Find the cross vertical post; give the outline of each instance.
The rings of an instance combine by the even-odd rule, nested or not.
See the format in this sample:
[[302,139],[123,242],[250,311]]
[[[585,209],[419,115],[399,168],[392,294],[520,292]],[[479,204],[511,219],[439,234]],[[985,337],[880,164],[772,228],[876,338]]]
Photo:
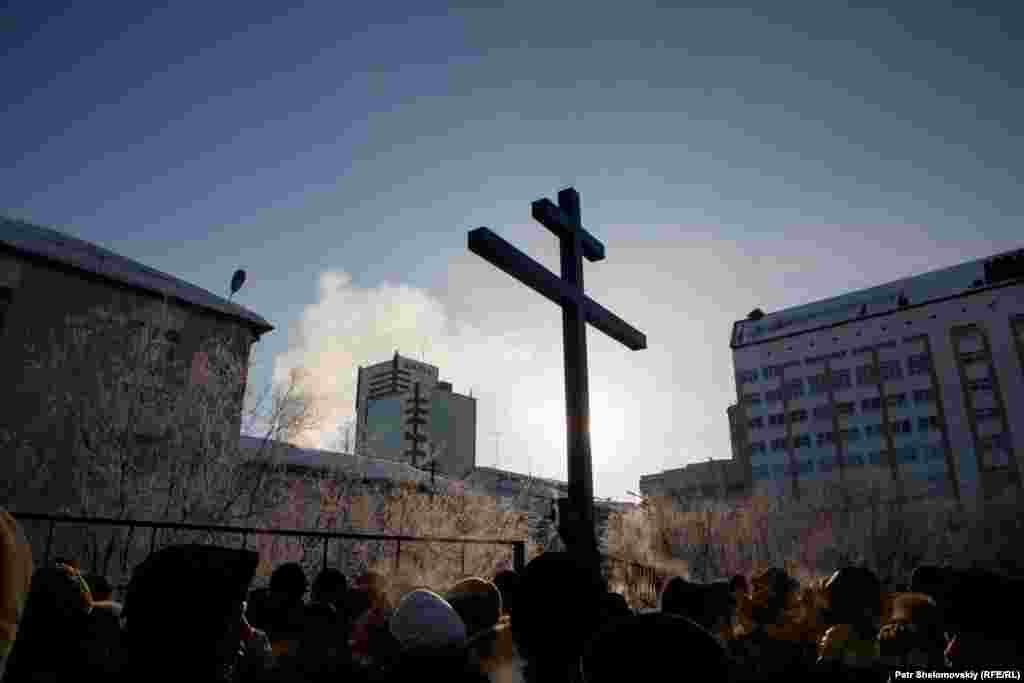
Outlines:
[[585,295],[581,260],[598,261],[605,258],[604,245],[583,228],[581,223],[579,194],[571,187],[558,192],[558,206],[545,198],[532,202],[532,216],[560,239],[561,277],[555,275],[485,227],[470,231],[468,235],[469,249],[562,308],[569,490],[567,499],[560,500],[560,533],[570,551],[589,564],[595,564],[599,560],[594,526],[592,465],[589,432],[588,372],[586,346],[586,324],[589,323],[632,350],[646,349],[646,336]]

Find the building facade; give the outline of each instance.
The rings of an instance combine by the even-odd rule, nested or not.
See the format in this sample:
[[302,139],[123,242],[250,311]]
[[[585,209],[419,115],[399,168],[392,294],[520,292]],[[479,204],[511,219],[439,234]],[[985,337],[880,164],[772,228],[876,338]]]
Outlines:
[[[0,373],[4,410],[0,412],[0,449],[8,455],[0,463],[0,481],[19,482],[26,491],[32,472],[18,471],[22,453],[44,454],[60,467],[70,467],[75,457],[91,458],[89,448],[102,448],[103,437],[138,448],[156,448],[191,428],[174,408],[190,385],[206,382],[218,364],[210,354],[210,340],[223,340],[240,373],[225,404],[210,416],[209,431],[237,441],[251,345],[273,327],[262,317],[196,286],[67,234],[0,216]],[[62,482],[71,480],[61,469],[49,473]]]
[[1020,490],[1024,432],[1024,250],[1018,250],[766,315],[759,310],[733,325],[732,340],[738,407],[734,421],[746,423],[745,444],[755,491],[800,496],[801,484],[836,479],[869,466],[928,495],[980,501],[1012,487]]
[[429,458],[423,458],[416,464],[425,467],[430,460],[436,462],[436,472],[460,478],[471,472],[476,464],[476,398],[455,393],[450,382],[439,381],[438,367],[400,356],[397,352],[390,361],[358,369],[356,410],[357,418],[357,451],[379,458],[412,462],[413,458],[408,453],[413,443],[406,436],[413,431],[409,415],[417,390],[423,407],[425,423],[417,427],[416,432],[424,437],[421,449]]
[[742,461],[734,459],[730,460],[719,459],[695,463],[654,474],[641,476],[639,484],[641,495],[645,497],[669,497],[680,501],[693,500],[725,500],[745,494],[748,489]]

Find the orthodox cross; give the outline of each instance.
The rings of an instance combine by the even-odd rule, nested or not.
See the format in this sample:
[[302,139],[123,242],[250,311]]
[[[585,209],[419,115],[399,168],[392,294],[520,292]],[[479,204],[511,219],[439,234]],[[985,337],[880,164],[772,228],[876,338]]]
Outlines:
[[587,561],[594,561],[598,552],[594,526],[592,464],[589,433],[589,410],[586,341],[586,322],[632,350],[646,349],[646,339],[644,335],[584,294],[582,257],[592,262],[604,260],[605,246],[582,227],[579,196],[573,187],[558,192],[558,206],[545,197],[532,203],[532,217],[558,237],[560,244],[561,278],[554,274],[485,227],[468,232],[468,249],[488,261],[562,308],[568,459],[568,499],[564,505],[560,531],[570,551]]

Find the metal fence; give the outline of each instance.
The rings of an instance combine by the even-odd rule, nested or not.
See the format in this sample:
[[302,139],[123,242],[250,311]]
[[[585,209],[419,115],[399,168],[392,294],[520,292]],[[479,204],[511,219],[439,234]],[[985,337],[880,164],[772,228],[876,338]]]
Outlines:
[[[11,512],[23,525],[35,548],[43,546],[42,564],[49,564],[52,558],[69,553],[81,561],[83,569],[108,573],[115,546],[120,548],[120,568],[122,573],[129,574],[129,562],[134,551],[153,552],[158,546],[178,542],[183,531],[202,535],[201,543],[232,544],[232,539],[242,548],[248,548],[250,537],[269,536],[320,542],[321,567],[327,568],[330,545],[339,545],[344,541],[395,543],[394,563],[396,571],[401,567],[402,546],[419,543],[461,544],[462,571],[465,575],[467,546],[478,545],[511,546],[513,567],[520,572],[526,564],[526,545],[524,540],[427,537],[373,533],[367,532],[288,529],[275,529],[136,520]],[[127,538],[110,536],[107,540],[105,557],[100,557],[97,528],[127,530]],[[65,541],[55,546],[55,534],[59,524],[78,530],[70,543]],[[45,542],[35,533],[31,521],[45,527]],[[136,537],[136,530],[143,530],[143,534]],[[149,536],[147,545],[144,535],[147,530]]]
[[657,606],[661,587],[666,578],[653,567],[611,556],[602,555],[602,568],[610,589],[617,592],[621,591],[631,605],[638,608],[653,608]]

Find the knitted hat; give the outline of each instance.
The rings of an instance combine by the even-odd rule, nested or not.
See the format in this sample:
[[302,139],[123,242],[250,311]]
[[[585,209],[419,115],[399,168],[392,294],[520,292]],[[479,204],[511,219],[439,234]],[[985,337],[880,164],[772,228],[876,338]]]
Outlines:
[[401,600],[390,621],[390,632],[402,648],[406,650],[436,647],[441,648],[465,643],[467,636],[466,625],[449,603],[436,593],[423,589],[418,589],[404,596]]
[[449,603],[463,620],[470,638],[497,625],[501,615],[502,603],[500,592],[492,582],[479,578],[466,578],[456,584],[445,597]]
[[20,526],[11,514],[0,507],[0,661],[4,660],[10,653],[17,635],[18,626],[29,592],[33,570],[31,549]]

